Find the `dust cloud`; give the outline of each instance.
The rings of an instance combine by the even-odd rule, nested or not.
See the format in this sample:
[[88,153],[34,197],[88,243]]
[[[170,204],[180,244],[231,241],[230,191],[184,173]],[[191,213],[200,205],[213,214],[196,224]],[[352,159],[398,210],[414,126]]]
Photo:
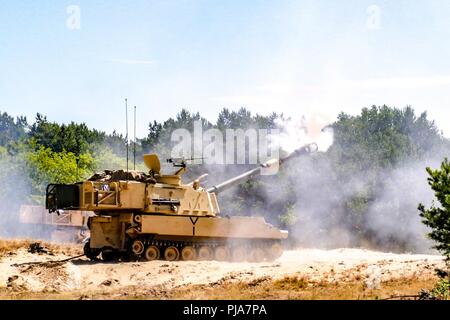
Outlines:
[[2,182],[2,189],[0,193],[0,237],[4,238],[23,237],[29,234],[30,226],[26,225],[20,223],[20,206],[30,200],[31,186],[29,178],[25,169],[24,161],[18,156],[11,156],[7,154],[0,154],[0,179]]
[[[392,169],[387,169],[377,173],[356,171],[349,179],[344,180],[339,176],[338,169],[326,153],[333,144],[333,130],[329,123],[325,122],[320,123],[316,118],[310,121],[304,117],[298,122],[289,121],[279,124],[283,129],[279,139],[281,148],[287,151],[291,151],[301,145],[313,142],[318,144],[319,152],[309,157],[304,157],[290,163],[283,174],[278,177],[275,185],[266,187],[264,197],[269,200],[265,209],[268,216],[279,203],[277,199],[285,199],[285,192],[292,192],[289,198],[292,202],[290,213],[295,222],[290,228],[290,238],[294,239],[294,243],[303,247],[331,248],[348,247],[361,247],[399,252],[431,253],[433,244],[426,236],[428,229],[421,221],[417,207],[419,203],[430,205],[434,195],[427,182],[427,174],[425,170],[426,166],[437,167],[445,156],[445,150],[440,150],[423,159],[417,160],[405,160]],[[351,214],[347,203],[351,203],[359,213]],[[365,197],[369,200],[363,202],[357,202]]]
[[[256,178],[263,181],[254,193],[246,194],[238,186],[218,195],[222,213],[231,215],[242,214],[252,216],[264,216],[268,222],[290,230],[289,241],[292,246],[301,247],[329,249],[345,247],[356,247],[397,252],[434,253],[433,244],[426,236],[429,231],[421,221],[417,207],[419,203],[430,205],[434,196],[427,182],[426,166],[437,167],[446,155],[446,150],[439,150],[422,159],[406,159],[390,169],[363,172],[357,170],[351,175],[343,179],[330,154],[334,139],[333,129],[328,119],[314,116],[308,118],[304,116],[297,120],[289,119],[278,119],[279,134],[269,137],[271,142],[278,144],[283,153],[289,153],[306,144],[313,143],[318,144],[318,153],[308,156],[303,156],[288,163],[276,176]],[[222,182],[255,166],[206,166],[210,174],[207,182],[210,187],[216,182]],[[280,209],[288,212],[291,223],[287,225],[280,225]],[[248,203],[243,209],[238,203]]]

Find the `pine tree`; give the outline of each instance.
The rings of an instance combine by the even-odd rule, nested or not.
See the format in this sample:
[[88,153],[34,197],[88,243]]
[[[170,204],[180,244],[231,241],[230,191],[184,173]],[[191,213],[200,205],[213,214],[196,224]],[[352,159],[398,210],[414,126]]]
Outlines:
[[434,170],[428,167],[426,169],[429,175],[428,182],[435,194],[435,196],[440,205],[433,204],[429,209],[426,209],[423,204],[419,204],[420,217],[421,215],[423,223],[432,229],[428,236],[437,243],[434,247],[446,256],[447,263],[450,263],[450,161],[446,158],[442,163],[440,169]]

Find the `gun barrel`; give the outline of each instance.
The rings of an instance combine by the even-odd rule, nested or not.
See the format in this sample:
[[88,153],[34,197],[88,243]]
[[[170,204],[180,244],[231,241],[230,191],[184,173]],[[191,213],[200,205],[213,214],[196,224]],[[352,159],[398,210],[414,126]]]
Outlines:
[[295,150],[279,160],[280,165],[289,161],[292,160],[292,159],[300,156],[306,154],[314,153],[318,151],[318,147],[316,143],[311,143]]
[[208,192],[213,192],[217,194],[225,190],[230,188],[235,185],[248,180],[256,176],[261,175],[261,171],[263,168],[267,168],[277,164],[281,165],[289,161],[294,158],[298,157],[302,155],[316,152],[318,149],[317,144],[313,143],[297,149],[290,153],[286,156],[282,158],[278,159],[272,159],[260,164],[260,166],[239,175],[207,189]]
[[251,178],[260,174],[261,167],[256,167],[258,168],[253,169],[242,174],[225,181],[206,190],[209,192],[219,193],[245,180],[247,180]]

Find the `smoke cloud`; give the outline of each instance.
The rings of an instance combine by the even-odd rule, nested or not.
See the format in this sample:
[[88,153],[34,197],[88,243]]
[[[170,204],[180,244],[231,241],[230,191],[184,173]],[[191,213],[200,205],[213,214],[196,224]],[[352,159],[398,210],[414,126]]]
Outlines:
[[[236,187],[219,195],[219,203],[223,214],[236,215],[263,215],[268,222],[278,225],[285,222],[290,232],[289,241],[294,246],[325,248],[360,247],[378,250],[401,252],[431,253],[433,244],[426,236],[429,231],[421,221],[417,207],[420,202],[429,207],[433,199],[434,195],[427,182],[426,166],[437,167],[446,155],[449,150],[437,150],[423,159],[405,159],[392,168],[381,170],[357,170],[343,177],[329,153],[333,144],[333,129],[326,120],[315,117],[303,117],[298,120],[278,120],[277,124],[281,129],[280,135],[270,137],[272,143],[276,143],[286,152],[290,152],[308,143],[317,143],[320,152],[309,156],[303,156],[289,163],[275,176],[260,176],[255,188],[248,190]],[[224,181],[255,166],[206,166],[209,172],[208,185]]]
[[[319,147],[319,153],[308,157],[304,157],[290,163],[273,185],[269,184],[264,185],[264,196],[268,201],[266,208],[268,216],[280,204],[278,199],[286,199],[285,194],[290,192],[292,202],[290,213],[295,222],[290,228],[290,236],[299,246],[327,248],[348,247],[367,247],[373,249],[388,250],[401,252],[406,251],[429,253],[433,244],[426,236],[428,229],[421,221],[417,207],[420,202],[430,206],[434,195],[427,182],[427,174],[425,170],[426,166],[437,167],[446,155],[446,150],[440,150],[421,160],[406,160],[391,169],[386,169],[380,172],[356,172],[352,176],[344,180],[338,175],[338,169],[325,153],[333,143],[333,132],[328,123],[308,122],[304,116],[300,122],[287,121],[279,124],[282,128],[282,135],[279,140],[282,148],[289,152],[307,143],[316,142]],[[352,210],[361,213],[352,215],[348,206],[351,202]],[[360,201],[366,197],[367,201]]]
[[281,128],[281,132],[276,135],[271,135],[269,138],[271,143],[275,144],[283,150],[287,152],[292,152],[302,146],[311,143],[316,143],[319,151],[326,152],[333,143],[333,130],[317,116],[308,117],[304,116],[299,119],[291,119],[293,118],[286,119],[278,118],[274,121],[278,127]]
[[0,155],[0,179],[3,183],[2,191],[0,194],[0,236],[7,238],[26,236],[30,230],[30,226],[21,224],[20,221],[20,206],[30,200],[31,186],[29,178],[25,169],[25,164],[21,156],[11,156],[5,152]]

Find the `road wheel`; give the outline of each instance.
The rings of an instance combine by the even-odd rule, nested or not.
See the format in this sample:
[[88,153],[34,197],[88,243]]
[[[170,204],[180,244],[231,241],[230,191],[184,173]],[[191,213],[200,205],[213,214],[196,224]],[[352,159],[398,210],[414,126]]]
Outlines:
[[160,258],[160,251],[158,247],[154,246],[149,246],[145,251],[145,259],[148,261],[156,260]]
[[246,260],[246,251],[245,247],[241,246],[239,246],[232,249],[232,261],[237,262],[242,262]]
[[283,247],[278,243],[274,243],[268,248],[267,255],[270,260],[274,260],[278,258],[282,255],[283,251]]
[[170,261],[174,261],[178,260],[180,255],[179,251],[176,247],[172,246],[165,248],[164,256],[165,260]]
[[190,260],[196,260],[196,256],[197,256],[195,249],[191,246],[186,246],[182,249],[181,254],[182,261],[183,260],[185,261]]
[[212,249],[211,248],[206,246],[203,246],[199,248],[198,253],[198,259],[203,261],[210,260],[212,259],[213,255]]
[[132,245],[132,252],[137,255],[141,255],[144,251],[144,246],[143,242],[139,240],[135,240]]
[[265,257],[265,253],[263,249],[261,248],[255,247],[257,248],[252,248],[250,255],[250,261],[253,262],[260,262],[264,261]]
[[225,246],[217,246],[215,250],[215,260],[220,261],[226,261],[229,259],[230,255],[229,249]]

